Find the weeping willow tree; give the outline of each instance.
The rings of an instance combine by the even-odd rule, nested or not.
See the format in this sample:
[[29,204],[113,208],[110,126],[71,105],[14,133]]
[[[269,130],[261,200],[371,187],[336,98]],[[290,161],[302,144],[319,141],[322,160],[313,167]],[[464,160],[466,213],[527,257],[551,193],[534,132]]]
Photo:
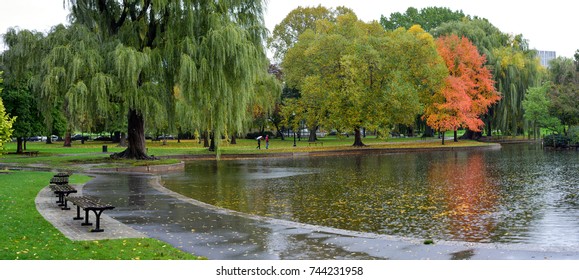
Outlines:
[[182,127],[196,127],[201,131],[208,131],[218,140],[225,131],[241,130],[243,122],[248,116],[246,109],[253,100],[257,82],[268,66],[263,46],[266,31],[263,21],[264,1],[248,0],[222,0],[218,1],[196,0],[150,0],[136,1],[104,0],[69,0],[71,23],[68,40],[55,40],[50,47],[50,53],[44,61],[45,69],[39,81],[43,89],[45,100],[52,102],[61,99],[69,117],[75,125],[90,126],[95,116],[106,116],[110,118],[119,114],[127,115],[127,130],[128,149],[113,156],[121,158],[148,159],[145,143],[145,122],[168,124],[170,130],[178,120]]
[[102,119],[107,119],[109,108],[109,99],[104,95],[101,83],[107,84],[107,88],[110,92],[114,87],[112,78],[104,73],[106,66],[105,60],[101,53],[101,40],[89,29],[84,26],[76,24],[68,27],[61,25],[55,26],[43,41],[41,49],[46,51],[36,74],[31,78],[34,90],[40,93],[40,108],[45,118],[46,125],[50,127],[53,121],[51,112],[56,108],[63,112],[67,120],[65,146],[71,146],[70,136],[72,132],[78,129],[85,131],[90,129],[95,122]]

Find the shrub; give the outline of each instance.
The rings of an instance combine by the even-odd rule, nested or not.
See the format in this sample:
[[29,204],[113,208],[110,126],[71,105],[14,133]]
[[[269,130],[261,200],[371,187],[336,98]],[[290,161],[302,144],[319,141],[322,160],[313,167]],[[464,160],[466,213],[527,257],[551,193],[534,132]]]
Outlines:
[[571,143],[575,144],[579,144],[579,126],[572,126],[571,128],[570,126],[568,133]]
[[569,146],[570,142],[571,141],[569,137],[564,135],[558,134],[553,134],[545,136],[544,141],[544,145],[547,147],[562,148],[566,148]]

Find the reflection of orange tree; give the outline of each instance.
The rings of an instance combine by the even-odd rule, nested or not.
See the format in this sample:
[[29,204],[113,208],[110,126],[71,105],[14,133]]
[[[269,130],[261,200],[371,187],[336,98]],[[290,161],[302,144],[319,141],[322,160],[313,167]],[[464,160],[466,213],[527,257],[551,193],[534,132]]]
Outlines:
[[488,241],[496,228],[496,223],[490,214],[497,206],[497,187],[487,180],[487,173],[482,153],[470,154],[466,159],[457,155],[453,158],[433,164],[429,170],[429,179],[431,192],[434,197],[438,197],[446,206],[442,211],[436,214],[434,218],[447,220],[449,233],[453,238],[473,242]]

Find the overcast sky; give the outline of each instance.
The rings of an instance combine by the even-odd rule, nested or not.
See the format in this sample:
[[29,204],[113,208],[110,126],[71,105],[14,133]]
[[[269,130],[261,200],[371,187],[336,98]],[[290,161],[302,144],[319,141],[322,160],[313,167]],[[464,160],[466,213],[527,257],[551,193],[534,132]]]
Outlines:
[[[339,0],[268,0],[268,7],[265,19],[267,27],[271,30],[292,10],[299,6],[316,6],[320,4],[327,7],[345,6],[354,10],[360,19],[366,21],[379,20],[381,15],[389,16],[392,12],[399,12],[404,13],[408,7],[422,8],[435,6],[440,7],[447,7],[453,10],[462,10],[465,14],[486,18],[503,32],[514,34],[522,34],[529,42],[532,49],[556,51],[558,56],[572,57],[574,53],[579,47],[579,38],[576,34],[578,25],[574,13],[579,5],[567,0],[520,1],[508,0],[488,0],[484,1],[464,0],[407,0],[401,1],[357,0],[353,1]],[[66,23],[68,11],[63,8],[63,0],[0,0],[0,33],[5,33],[7,28],[17,26],[22,29],[28,29],[46,32],[53,26],[60,23]]]

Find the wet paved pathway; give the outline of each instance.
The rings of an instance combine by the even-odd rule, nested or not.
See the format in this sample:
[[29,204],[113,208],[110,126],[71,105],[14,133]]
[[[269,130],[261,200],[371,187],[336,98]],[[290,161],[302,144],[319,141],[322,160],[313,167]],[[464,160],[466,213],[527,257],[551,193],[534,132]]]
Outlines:
[[[125,225],[150,237],[165,241],[182,250],[211,259],[228,260],[275,260],[279,259],[300,260],[337,260],[342,259],[361,260],[384,259],[410,260],[431,259],[489,259],[493,260],[514,259],[518,260],[543,259],[562,259],[579,260],[579,253],[576,248],[566,251],[560,248],[529,248],[524,245],[473,244],[438,241],[433,245],[425,245],[418,240],[340,230],[259,217],[238,213],[210,206],[172,192],[159,185],[158,176],[138,174],[129,175],[111,174],[101,174],[84,187],[83,193],[98,196],[117,207],[105,214],[115,219],[103,221],[104,233],[98,233],[101,237],[120,238],[124,233],[136,234],[131,230],[122,227]],[[114,220],[122,222],[116,232]],[[59,228],[67,226],[60,223]]]

